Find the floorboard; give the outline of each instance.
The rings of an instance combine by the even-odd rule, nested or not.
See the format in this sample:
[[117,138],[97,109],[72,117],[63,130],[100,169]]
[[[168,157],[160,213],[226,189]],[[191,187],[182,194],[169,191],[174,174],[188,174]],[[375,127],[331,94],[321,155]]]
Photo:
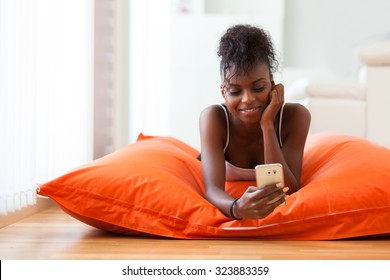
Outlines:
[[148,238],[123,236],[105,232],[81,223],[55,206],[6,227],[0,229],[0,259],[56,259],[71,260],[124,259],[128,260],[137,259],[164,259],[168,260],[177,259],[237,259],[241,260],[246,259],[286,260],[290,259],[301,260],[314,259],[326,260],[330,259],[334,260],[381,259],[390,260],[390,238],[330,241],[265,241],[243,240],[175,240],[163,238]]

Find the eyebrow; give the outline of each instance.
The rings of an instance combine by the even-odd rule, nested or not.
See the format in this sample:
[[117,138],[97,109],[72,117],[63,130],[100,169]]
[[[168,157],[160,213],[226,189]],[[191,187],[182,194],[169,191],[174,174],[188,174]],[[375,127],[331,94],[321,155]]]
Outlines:
[[[266,80],[266,78],[260,78],[256,80],[251,83],[253,84],[262,80]],[[228,82],[227,84],[230,86],[238,86],[240,85]]]

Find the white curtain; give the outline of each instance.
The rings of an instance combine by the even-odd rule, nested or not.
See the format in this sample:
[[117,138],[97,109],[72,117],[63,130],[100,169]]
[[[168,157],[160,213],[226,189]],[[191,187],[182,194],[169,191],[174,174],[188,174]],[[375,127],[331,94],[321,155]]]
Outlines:
[[129,56],[130,80],[129,114],[130,142],[134,142],[140,132],[153,135],[169,135],[170,129],[169,125],[170,95],[169,90],[171,77],[169,72],[170,68],[170,22],[172,0],[130,0],[130,52]]
[[92,151],[93,79],[93,0],[0,0],[0,209],[1,216],[35,203],[37,184],[43,183],[60,175],[73,168],[92,159]]

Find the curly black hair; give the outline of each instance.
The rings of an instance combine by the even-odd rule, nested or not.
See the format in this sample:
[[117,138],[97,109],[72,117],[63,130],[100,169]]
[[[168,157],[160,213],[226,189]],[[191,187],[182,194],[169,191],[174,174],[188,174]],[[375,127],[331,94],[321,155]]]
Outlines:
[[259,27],[248,25],[239,25],[235,25],[229,28],[221,38],[217,54],[221,59],[220,69],[223,79],[229,78],[226,76],[229,71],[234,69],[234,73],[231,73],[229,79],[241,73],[248,73],[259,63],[267,63],[269,67],[270,73],[274,73],[278,68],[277,56],[270,36],[266,31]]

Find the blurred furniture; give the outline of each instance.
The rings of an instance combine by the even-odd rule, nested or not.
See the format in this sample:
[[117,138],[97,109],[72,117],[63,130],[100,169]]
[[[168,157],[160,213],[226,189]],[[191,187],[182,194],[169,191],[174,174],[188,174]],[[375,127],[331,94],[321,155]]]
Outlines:
[[310,133],[314,133],[324,131],[336,131],[366,138],[376,143],[390,148],[390,131],[387,124],[390,118],[390,40],[370,44],[358,48],[356,53],[359,60],[362,64],[362,68],[358,79],[354,80],[340,78],[318,79],[310,80],[296,88],[290,94],[290,100],[302,103],[311,111],[312,119]]
[[365,76],[366,90],[366,138],[367,138],[379,144],[390,147],[390,131],[388,123],[390,119],[390,47],[390,40],[369,45],[359,50],[358,55],[361,61],[365,66],[366,72]]

